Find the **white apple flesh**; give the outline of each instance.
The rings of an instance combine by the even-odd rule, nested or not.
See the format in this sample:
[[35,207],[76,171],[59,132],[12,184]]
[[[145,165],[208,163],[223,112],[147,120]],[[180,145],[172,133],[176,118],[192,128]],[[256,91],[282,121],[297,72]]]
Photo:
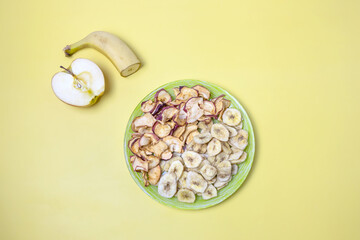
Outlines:
[[105,86],[104,76],[100,68],[93,62],[87,59],[78,58],[72,62],[70,67],[63,72],[59,72],[54,75],[52,79],[52,88],[56,96],[62,101],[70,105],[84,107],[88,106],[93,105],[104,92]]

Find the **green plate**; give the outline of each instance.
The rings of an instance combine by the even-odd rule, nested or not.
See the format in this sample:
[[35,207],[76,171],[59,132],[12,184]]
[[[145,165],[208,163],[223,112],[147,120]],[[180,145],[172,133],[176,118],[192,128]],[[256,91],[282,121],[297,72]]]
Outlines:
[[[131,115],[126,128],[124,142],[124,149],[126,164],[131,176],[139,187],[149,196],[155,200],[167,206],[182,209],[201,209],[213,206],[223,201],[235,193],[245,180],[251,168],[253,162],[255,149],[255,142],[253,129],[249,118],[246,112],[239,102],[230,94],[225,90],[220,87],[210,83],[196,80],[179,80],[177,81],[171,82],[159,87],[150,93],[143,99],[139,103]],[[218,191],[218,196],[208,200],[203,200],[200,196],[196,196],[196,201],[191,204],[179,202],[176,197],[170,199],[160,196],[157,191],[157,187],[155,186],[144,187],[141,175],[141,173],[133,172],[130,161],[130,156],[133,155],[128,146],[128,142],[131,138],[132,131],[131,124],[135,117],[142,115],[141,106],[142,102],[153,98],[155,94],[159,89],[163,88],[169,92],[174,99],[172,88],[180,86],[186,86],[191,87],[199,84],[202,85],[211,91],[211,99],[225,93],[225,98],[231,101],[232,103],[231,107],[237,109],[241,112],[243,121],[243,128],[249,132],[249,144],[245,150],[248,155],[246,161],[243,163],[239,164],[239,171],[232,179],[227,186]]]

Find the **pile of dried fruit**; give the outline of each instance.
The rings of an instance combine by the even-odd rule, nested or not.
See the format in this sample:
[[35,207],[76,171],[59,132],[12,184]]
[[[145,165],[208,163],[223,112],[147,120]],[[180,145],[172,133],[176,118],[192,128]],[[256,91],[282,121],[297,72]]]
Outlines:
[[238,170],[238,164],[246,160],[247,154],[244,150],[248,144],[248,132],[242,129],[242,122],[241,113],[236,109],[230,108],[231,102],[222,95],[210,100],[210,91],[202,86],[198,85],[191,88],[183,86],[173,89],[176,98],[173,100],[170,94],[164,89],[159,90],[155,95],[153,100],[144,101],[141,105],[141,109],[145,114],[135,118],[132,123],[133,135],[128,145],[133,154],[130,159],[134,171],[141,172],[145,186],[152,185],[158,186],[158,191],[161,196],[171,198],[176,195],[180,202],[193,203],[196,198],[195,194],[200,195],[204,199],[209,199],[217,196],[217,191],[227,185]]

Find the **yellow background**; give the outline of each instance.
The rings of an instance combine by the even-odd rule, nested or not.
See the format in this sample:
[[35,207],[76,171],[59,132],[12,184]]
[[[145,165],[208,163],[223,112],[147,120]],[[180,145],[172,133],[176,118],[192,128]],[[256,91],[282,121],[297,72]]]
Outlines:
[[[356,0],[314,0],[294,1],[278,0],[232,1],[158,0],[144,1],[91,1],[87,0],[71,1],[9,1],[1,0],[0,5],[0,79],[1,83],[0,106],[0,240],[58,240],[170,239],[360,239],[360,148],[359,143],[360,91],[360,2]],[[253,168],[243,186],[229,199],[217,206],[202,211],[182,211],[163,206],[146,196],[130,177],[123,156],[123,137],[128,118],[139,101],[155,88],[172,80],[191,78],[212,82],[228,90],[239,99],[250,115],[256,135],[256,152]],[[106,93],[94,107],[82,109],[66,105],[54,96],[50,84],[52,75],[60,70],[59,65],[69,66],[76,57],[90,58],[100,66],[106,78]],[[102,55],[93,50],[84,50],[69,58],[64,57],[62,49],[65,45],[76,41],[95,30],[109,31],[120,36],[133,47],[145,65],[140,71],[128,78],[122,78],[110,62]]]

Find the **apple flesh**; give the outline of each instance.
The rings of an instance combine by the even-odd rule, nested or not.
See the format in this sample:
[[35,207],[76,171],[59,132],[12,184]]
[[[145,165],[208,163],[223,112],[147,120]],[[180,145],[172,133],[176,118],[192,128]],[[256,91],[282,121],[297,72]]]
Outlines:
[[54,75],[52,79],[52,88],[56,96],[62,101],[68,104],[75,106],[84,107],[93,105],[99,98],[103,94],[105,89],[105,85],[104,76],[100,68],[93,62],[87,59],[78,58],[72,62],[69,68],[62,72],[59,72]]

